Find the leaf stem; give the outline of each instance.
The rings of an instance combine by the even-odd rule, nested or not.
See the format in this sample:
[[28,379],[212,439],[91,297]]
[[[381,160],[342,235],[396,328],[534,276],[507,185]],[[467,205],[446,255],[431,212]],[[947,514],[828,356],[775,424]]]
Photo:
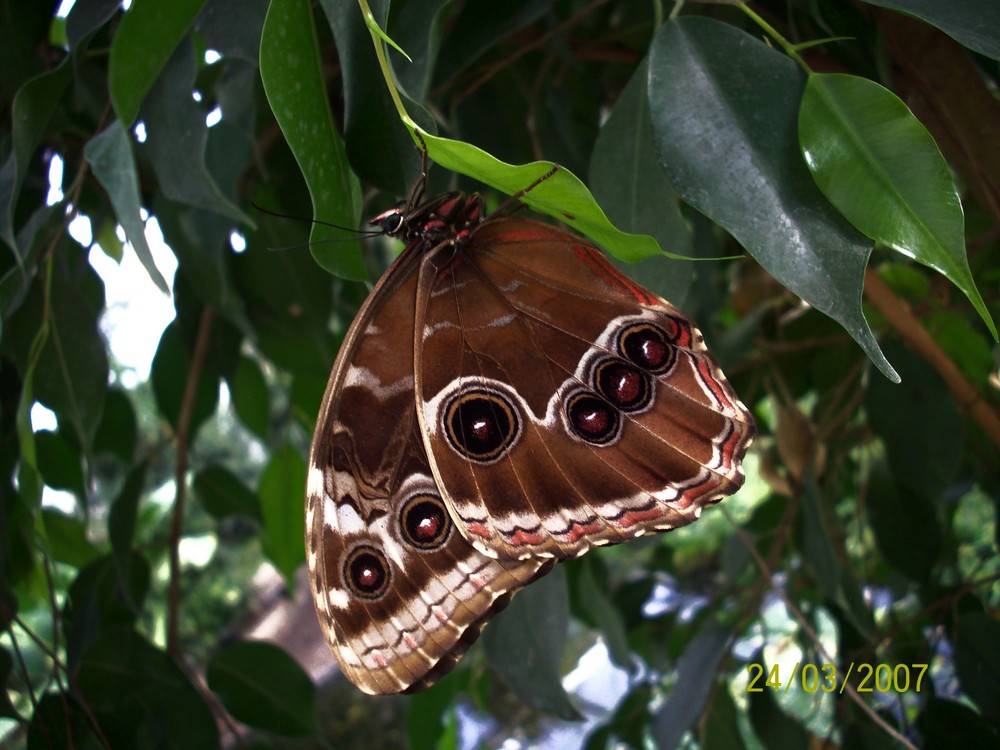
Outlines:
[[372,37],[377,59],[390,95],[402,121],[408,128],[412,132],[416,125],[409,116],[403,103],[385,53],[385,43],[389,43],[398,51],[409,59],[408,55],[391,40],[380,28],[366,0],[358,0],[359,5],[366,25]]
[[[813,74],[812,70],[801,56],[798,51],[800,47],[791,43],[779,32],[760,16],[748,7],[745,3],[739,4],[740,9],[770,37],[771,37],[786,54],[798,63],[807,74]],[[816,43],[810,43],[809,46],[813,46]]]

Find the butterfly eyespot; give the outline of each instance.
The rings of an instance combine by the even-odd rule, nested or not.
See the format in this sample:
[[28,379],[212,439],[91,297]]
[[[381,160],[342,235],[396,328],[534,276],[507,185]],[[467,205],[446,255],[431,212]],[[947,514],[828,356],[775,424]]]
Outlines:
[[637,366],[649,372],[660,374],[664,373],[673,367],[677,356],[676,344],[679,336],[670,334],[658,326],[644,322],[631,325],[622,330],[618,337],[618,349],[621,355]]
[[405,502],[400,513],[400,525],[407,542],[419,549],[429,550],[438,548],[447,541],[451,528],[451,519],[443,502],[439,497],[427,495],[416,495]]
[[516,410],[505,396],[491,391],[476,389],[457,394],[447,405],[444,415],[444,427],[452,448],[465,458],[480,463],[489,463],[499,458],[516,442],[520,431],[520,423]]
[[627,412],[636,412],[647,408],[652,401],[653,393],[651,378],[648,374],[634,365],[623,360],[609,358],[599,362],[594,371],[594,387],[601,396],[620,410]]
[[382,596],[389,587],[391,575],[389,564],[383,553],[372,546],[359,546],[352,550],[347,557],[344,565],[343,578],[350,591],[359,598],[368,599],[377,599]]
[[619,411],[610,403],[596,394],[586,391],[579,391],[568,398],[566,405],[567,424],[571,432],[580,439],[593,445],[606,445],[614,441],[620,433],[621,419]]

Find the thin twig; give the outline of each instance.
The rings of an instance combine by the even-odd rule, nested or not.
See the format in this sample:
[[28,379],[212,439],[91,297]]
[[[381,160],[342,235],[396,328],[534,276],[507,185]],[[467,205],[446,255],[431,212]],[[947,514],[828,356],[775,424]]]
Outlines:
[[[853,685],[845,681],[842,689],[850,698],[872,721],[909,750],[917,750],[914,745],[894,727],[887,723],[857,692]],[[834,663],[834,659],[826,650],[817,634],[805,616],[791,600],[783,588],[779,586],[773,586],[773,590],[783,602],[793,617],[807,634],[818,654],[828,663]],[[736,526],[736,532],[741,538],[763,574],[768,581],[773,580],[773,573],[767,562],[761,557],[748,533],[741,526]]]
[[178,635],[178,622],[180,591],[180,571],[179,546],[182,534],[186,491],[186,479],[191,421],[198,388],[208,348],[214,315],[214,308],[206,305],[202,311],[197,336],[178,417],[175,477],[176,492],[169,539],[170,577],[168,593],[167,632],[167,652],[180,662],[181,652]]

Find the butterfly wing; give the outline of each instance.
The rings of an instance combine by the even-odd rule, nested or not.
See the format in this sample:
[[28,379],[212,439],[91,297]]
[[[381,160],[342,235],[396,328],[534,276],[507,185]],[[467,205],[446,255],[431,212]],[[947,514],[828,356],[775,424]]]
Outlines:
[[514,591],[549,569],[545,560],[497,562],[474,549],[456,529],[434,480],[420,438],[413,389],[413,333],[417,256],[408,253],[383,277],[349,331],[332,372],[318,417],[310,457],[306,504],[306,554],[313,596],[321,626],[345,675],[365,693],[384,694],[424,688],[451,669],[495,611],[502,609]]
[[754,435],[754,420],[728,383],[692,322],[672,306],[620,274],[594,246],[557,228],[510,216],[485,222],[460,251],[436,252],[425,257],[420,273],[417,315],[423,339],[416,356],[423,433],[432,470],[464,535],[483,553],[505,559],[534,556],[573,557],[596,545],[622,542],[649,531],[669,529],[695,521],[704,506],[738,490],[744,479],[740,463]]

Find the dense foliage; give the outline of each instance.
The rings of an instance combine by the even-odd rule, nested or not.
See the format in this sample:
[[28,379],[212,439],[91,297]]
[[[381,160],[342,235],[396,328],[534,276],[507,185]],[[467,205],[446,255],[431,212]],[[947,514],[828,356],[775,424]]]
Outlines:
[[[595,748],[1000,747],[1000,572],[996,517],[1000,494],[1000,380],[994,321],[1000,308],[1000,33],[994,0],[871,0],[831,3],[785,0],[668,6],[631,0],[371,1],[372,19],[411,59],[387,48],[388,82],[356,0],[132,0],[76,0],[67,13],[51,1],[11,0],[0,5],[0,96],[3,102],[0,209],[0,747],[61,748],[331,746],[491,747],[514,742]],[[326,378],[348,324],[395,248],[345,232],[406,196],[420,163],[401,110],[429,134],[430,189],[486,190],[493,206],[549,168],[522,164],[545,159],[564,168],[525,200],[601,242],[633,275],[692,315],[760,425],[744,489],[685,530],[587,554],[520,593],[454,673],[425,693],[400,699],[365,699],[333,676],[322,691],[288,652],[304,630],[278,644],[243,638],[242,621],[263,602],[251,579],[269,561],[292,591],[301,580],[305,457]],[[124,266],[135,259],[176,309],[172,321],[145,334],[157,342],[147,378],[119,362],[103,275],[109,259]],[[154,224],[173,253],[157,248]]]

